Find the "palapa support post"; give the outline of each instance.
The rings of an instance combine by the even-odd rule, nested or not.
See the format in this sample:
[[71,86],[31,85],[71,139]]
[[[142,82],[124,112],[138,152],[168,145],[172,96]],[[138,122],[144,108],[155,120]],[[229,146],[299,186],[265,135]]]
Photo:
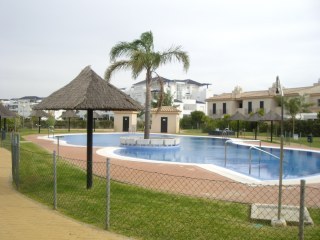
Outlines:
[[40,133],[41,124],[40,126],[41,123],[41,117],[38,117],[38,131],[39,135]]
[[93,111],[92,109],[88,109],[87,112],[87,189],[91,189],[92,185],[92,155],[93,131]]
[[239,132],[240,120],[237,120],[237,138],[239,138]]
[[271,120],[271,133],[270,140],[272,144],[273,141],[273,120]]

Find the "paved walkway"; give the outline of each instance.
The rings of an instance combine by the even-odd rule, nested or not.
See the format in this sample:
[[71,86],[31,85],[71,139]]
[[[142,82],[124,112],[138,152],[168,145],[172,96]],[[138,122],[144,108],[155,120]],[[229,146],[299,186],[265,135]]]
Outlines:
[[10,152],[0,147],[0,240],[33,240],[37,239],[56,240],[71,240],[75,239],[80,240],[97,240],[101,239],[108,240],[112,240],[129,239],[124,237],[78,222],[30,199],[16,191],[11,184],[11,159]]

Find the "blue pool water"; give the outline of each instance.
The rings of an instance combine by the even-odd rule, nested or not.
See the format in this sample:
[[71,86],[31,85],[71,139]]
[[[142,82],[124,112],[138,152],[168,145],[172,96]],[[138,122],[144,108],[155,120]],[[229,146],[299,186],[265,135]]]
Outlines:
[[[140,147],[127,147],[116,150],[116,154],[123,156],[170,162],[192,163],[201,164],[213,164],[218,166],[225,167],[225,139],[180,136],[180,147],[170,147],[166,149],[162,148]],[[251,172],[249,175],[249,160],[250,152],[249,147],[230,143],[227,146],[227,161],[226,168],[262,180],[274,180],[278,179],[279,169],[279,159],[264,153],[260,153],[256,150],[251,150]],[[320,174],[320,152],[289,150],[285,150],[283,166],[284,179],[291,179]],[[120,137],[125,136],[133,136],[133,134],[93,134],[93,146],[105,147],[109,146],[120,147]],[[65,135],[63,140],[72,145],[86,145],[86,135]],[[265,148],[262,149],[276,156],[280,156],[279,149]],[[153,137],[162,135],[152,135]]]

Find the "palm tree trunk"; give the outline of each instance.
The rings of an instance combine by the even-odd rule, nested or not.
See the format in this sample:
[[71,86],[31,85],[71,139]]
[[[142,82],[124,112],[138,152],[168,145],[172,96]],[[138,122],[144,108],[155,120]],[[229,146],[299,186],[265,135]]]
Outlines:
[[149,139],[150,137],[150,126],[151,108],[151,72],[148,68],[147,70],[146,77],[146,89],[145,114],[145,124],[144,135],[144,139]]

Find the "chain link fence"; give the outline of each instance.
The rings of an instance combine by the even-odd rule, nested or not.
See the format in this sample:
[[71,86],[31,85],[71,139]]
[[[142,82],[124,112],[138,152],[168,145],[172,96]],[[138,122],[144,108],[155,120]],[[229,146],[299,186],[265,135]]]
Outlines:
[[[230,181],[221,181],[166,174],[124,166],[113,160],[93,162],[93,186],[90,190],[86,188],[86,160],[69,158],[45,152],[31,151],[16,141],[12,141],[13,180],[20,191],[74,218],[130,237],[142,239],[320,239],[320,184],[304,186],[304,182],[300,185],[283,185],[281,219],[277,219],[278,186],[246,184]],[[279,227],[283,222],[284,218],[286,226]]]

